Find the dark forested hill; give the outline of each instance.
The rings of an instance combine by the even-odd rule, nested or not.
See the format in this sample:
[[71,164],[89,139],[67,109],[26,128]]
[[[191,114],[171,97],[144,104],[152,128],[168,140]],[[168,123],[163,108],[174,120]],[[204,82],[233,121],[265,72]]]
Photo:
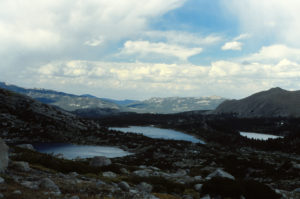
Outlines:
[[238,117],[250,118],[251,117],[300,117],[300,91],[289,91],[276,87],[278,88],[273,88],[269,90],[260,92],[240,100],[229,100],[225,101],[216,108],[212,113],[217,114],[234,114]]

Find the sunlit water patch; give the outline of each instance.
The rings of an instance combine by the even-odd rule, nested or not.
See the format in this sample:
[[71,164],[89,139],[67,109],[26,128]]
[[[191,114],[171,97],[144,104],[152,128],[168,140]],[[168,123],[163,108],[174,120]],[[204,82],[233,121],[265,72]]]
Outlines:
[[283,138],[283,136],[278,136],[269,134],[265,134],[250,132],[240,132],[240,135],[246,137],[250,139],[265,140],[272,139]]
[[109,129],[120,131],[126,133],[130,132],[133,133],[138,133],[151,138],[157,138],[179,140],[189,141],[195,143],[200,143],[205,144],[205,142],[190,135],[177,131],[170,129],[165,129],[153,127],[137,126],[131,126],[127,127],[112,127]]
[[56,155],[62,154],[64,158],[68,159],[83,158],[89,158],[97,156],[104,156],[110,158],[121,157],[133,154],[116,147],[99,146],[81,145],[77,145],[62,143],[40,143],[38,144],[33,144],[34,147],[38,152]]

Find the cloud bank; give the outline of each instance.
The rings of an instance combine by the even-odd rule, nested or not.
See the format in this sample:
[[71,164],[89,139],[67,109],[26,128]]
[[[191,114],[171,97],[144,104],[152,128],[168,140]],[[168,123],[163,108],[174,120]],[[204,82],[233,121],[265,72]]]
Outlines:
[[[188,96],[221,95],[227,97],[242,97],[257,91],[276,86],[280,86],[287,89],[300,89],[300,43],[298,38],[300,34],[300,3],[293,0],[280,1],[254,0],[220,0],[220,12],[224,12],[233,23],[227,23],[233,27],[226,27],[233,31],[229,33],[224,29],[212,28],[214,20],[197,24],[198,19],[184,9],[185,2],[190,0],[153,0],[149,1],[143,0],[110,1],[104,0],[68,0],[54,1],[46,0],[42,1],[34,0],[26,1],[2,0],[0,10],[0,68],[1,80],[27,87],[42,87],[82,94],[89,93],[99,96],[122,98],[145,98],[155,96]],[[167,15],[176,22],[170,20],[165,22]]]
[[[142,98],[149,97],[156,95],[180,95],[189,96],[212,95],[217,92],[226,97],[232,97],[231,91],[234,90],[239,94],[234,97],[239,97],[246,96],[249,90],[255,92],[256,90],[265,89],[279,85],[293,89],[300,86],[299,78],[300,76],[300,62],[292,61],[286,58],[277,57],[277,61],[273,63],[264,63],[263,61],[270,58],[265,49],[277,48],[277,46],[263,47],[259,52],[252,55],[252,61],[231,61],[221,60],[214,62],[208,66],[188,64],[138,63],[97,62],[79,60],[64,62],[56,62],[45,65],[39,68],[39,76],[42,76],[41,80],[46,84],[50,82],[54,79],[70,87],[75,87],[78,82],[82,84],[87,85],[91,91],[101,85],[112,90],[134,90],[138,93],[142,93],[144,89],[148,92],[142,96],[135,95],[136,98]],[[295,58],[300,54],[294,54]],[[292,51],[295,49],[285,48]]]

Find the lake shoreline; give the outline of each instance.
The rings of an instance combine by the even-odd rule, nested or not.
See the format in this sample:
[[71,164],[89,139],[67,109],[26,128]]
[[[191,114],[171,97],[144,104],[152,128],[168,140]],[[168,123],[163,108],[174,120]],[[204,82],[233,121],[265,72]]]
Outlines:
[[147,125],[149,126],[138,126],[118,127],[109,127],[109,130],[119,131],[125,133],[130,133],[141,134],[147,137],[155,139],[173,140],[186,141],[196,143],[206,144],[204,141],[194,136],[187,133],[185,133],[181,131],[168,128],[163,128],[152,125]]

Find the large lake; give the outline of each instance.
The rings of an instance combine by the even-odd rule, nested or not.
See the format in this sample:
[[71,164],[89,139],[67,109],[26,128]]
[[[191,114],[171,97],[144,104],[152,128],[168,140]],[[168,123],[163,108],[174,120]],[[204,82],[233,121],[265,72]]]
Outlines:
[[180,140],[189,141],[195,143],[200,143],[205,144],[205,142],[190,135],[177,131],[170,129],[163,129],[154,127],[146,126],[130,126],[128,127],[112,127],[108,129],[112,130],[116,130],[119,131],[126,133],[130,132],[133,133],[138,133],[151,138],[158,138],[167,139]]
[[240,132],[240,135],[251,139],[264,140],[272,139],[283,138],[283,136],[278,136],[269,134],[265,134],[250,132]]
[[90,158],[96,156],[104,156],[110,158],[121,157],[133,154],[128,152],[116,147],[96,146],[84,145],[77,145],[62,143],[41,143],[37,144],[33,144],[33,147],[38,151],[42,153],[52,154],[57,155],[62,154],[64,158],[69,159],[74,159],[78,157],[81,158]]

